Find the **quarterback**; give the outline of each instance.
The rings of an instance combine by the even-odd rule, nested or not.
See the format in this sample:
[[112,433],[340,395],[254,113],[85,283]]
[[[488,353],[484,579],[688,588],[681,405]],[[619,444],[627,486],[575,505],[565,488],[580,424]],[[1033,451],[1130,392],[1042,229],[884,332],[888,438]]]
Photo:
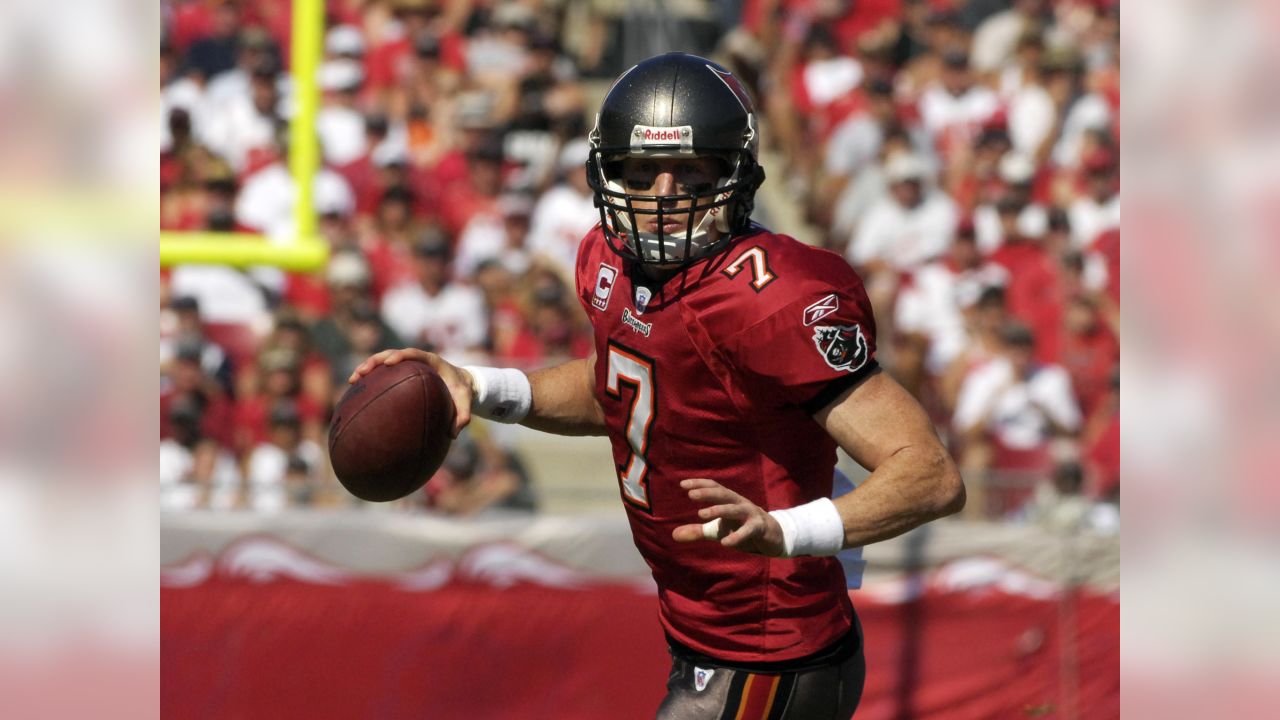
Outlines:
[[[861,631],[835,553],[892,537],[963,508],[965,495],[958,471],[917,402],[876,364],[876,326],[861,280],[843,259],[751,222],[754,194],[766,176],[757,159],[757,118],[741,82],[715,63],[689,54],[671,53],[643,61],[618,78],[599,108],[586,167],[601,222],[581,241],[576,268],[577,294],[595,329],[593,357],[526,374],[514,369],[453,366],[435,355],[414,349],[379,352],[356,369],[353,380],[380,364],[415,359],[431,363],[447,382],[458,409],[455,433],[476,415],[562,435],[608,435],[636,545],[652,570],[659,592],[660,618],[674,662],[658,718],[674,720],[729,718],[849,718],[860,700],[865,674]],[[830,500],[837,446],[873,472],[854,492]]]

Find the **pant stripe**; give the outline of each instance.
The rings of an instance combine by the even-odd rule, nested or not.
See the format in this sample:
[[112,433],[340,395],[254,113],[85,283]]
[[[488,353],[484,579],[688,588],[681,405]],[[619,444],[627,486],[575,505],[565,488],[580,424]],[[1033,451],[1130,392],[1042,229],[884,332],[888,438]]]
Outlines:
[[735,720],[766,720],[774,702],[780,679],[780,675],[764,675],[750,674],[744,686],[741,700]]

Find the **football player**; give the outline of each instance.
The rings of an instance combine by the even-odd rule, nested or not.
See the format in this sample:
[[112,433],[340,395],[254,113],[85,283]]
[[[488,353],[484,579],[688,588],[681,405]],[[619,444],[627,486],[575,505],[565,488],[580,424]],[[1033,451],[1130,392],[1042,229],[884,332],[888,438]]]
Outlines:
[[[405,349],[376,354],[355,370],[353,381],[376,366],[415,358],[433,365],[446,381],[457,406],[457,431],[475,415],[559,434],[609,436],[635,543],[652,569],[673,664],[659,719],[850,717],[860,700],[865,674],[861,632],[835,553],[895,536],[962,508],[965,496],[959,473],[917,402],[877,366],[873,314],[859,277],[842,258],[752,223],[753,195],[765,177],[757,159],[758,127],[753,105],[740,82],[723,67],[695,55],[672,53],[645,60],[620,76],[601,104],[585,168],[601,221],[581,242],[576,266],[577,294],[594,326],[594,356],[526,374],[514,369],[453,366],[432,353]],[[833,502],[830,498],[837,445],[872,472],[858,488]]]

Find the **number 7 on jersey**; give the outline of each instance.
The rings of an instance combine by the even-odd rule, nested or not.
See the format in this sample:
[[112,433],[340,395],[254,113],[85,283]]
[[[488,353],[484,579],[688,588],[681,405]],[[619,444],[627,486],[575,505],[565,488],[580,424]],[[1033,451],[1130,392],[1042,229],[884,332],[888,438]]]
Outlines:
[[653,362],[639,354],[609,343],[606,391],[611,398],[622,400],[622,385],[629,385],[634,390],[627,415],[626,435],[630,449],[626,465],[618,469],[619,477],[624,498],[645,509],[650,509],[647,487],[647,463],[645,455],[649,447],[649,433],[656,415],[656,398]]

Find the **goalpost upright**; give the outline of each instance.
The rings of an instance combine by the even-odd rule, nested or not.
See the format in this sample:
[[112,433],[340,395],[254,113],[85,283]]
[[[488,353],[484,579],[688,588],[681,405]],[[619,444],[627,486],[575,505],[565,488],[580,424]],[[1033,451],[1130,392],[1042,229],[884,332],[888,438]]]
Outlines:
[[317,234],[317,223],[313,200],[314,180],[319,167],[319,145],[314,126],[319,103],[317,72],[321,57],[324,26],[324,0],[293,0],[291,73],[294,97],[294,112],[290,121],[288,163],[294,186],[295,203],[293,208],[295,235],[286,242],[274,242],[258,233],[183,232],[160,232],[160,266],[166,267],[178,264],[216,264],[240,267],[267,265],[295,271],[317,271],[327,262],[329,251],[327,242]]

